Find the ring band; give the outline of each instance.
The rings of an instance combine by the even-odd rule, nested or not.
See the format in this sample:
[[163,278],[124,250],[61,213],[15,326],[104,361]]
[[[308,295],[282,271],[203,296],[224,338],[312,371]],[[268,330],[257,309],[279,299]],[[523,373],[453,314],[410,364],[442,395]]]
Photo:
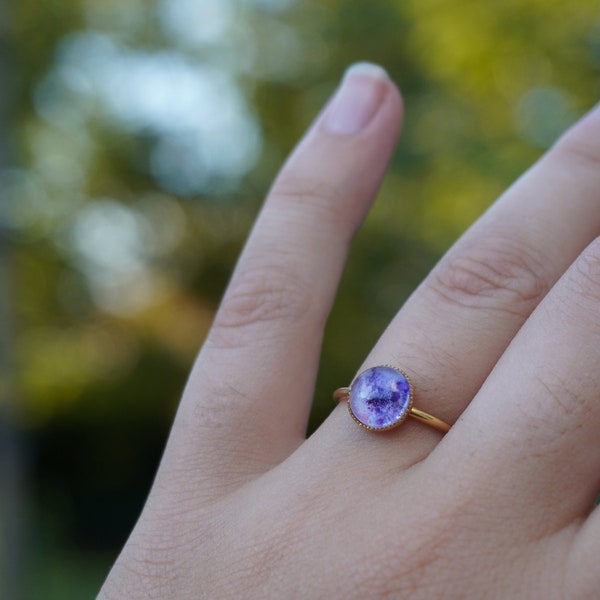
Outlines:
[[359,374],[349,387],[343,387],[336,390],[332,396],[338,401],[347,401],[348,409],[351,416],[358,425],[370,431],[385,431],[395,428],[406,420],[409,416],[443,433],[448,432],[450,428],[449,424],[436,417],[413,406],[413,387],[407,375],[402,370],[385,365],[373,367]]

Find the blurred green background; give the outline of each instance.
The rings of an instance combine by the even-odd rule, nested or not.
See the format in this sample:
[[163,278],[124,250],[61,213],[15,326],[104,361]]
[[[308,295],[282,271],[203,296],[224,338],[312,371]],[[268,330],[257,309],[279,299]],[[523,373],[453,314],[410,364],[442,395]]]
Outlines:
[[377,204],[358,237],[327,332],[311,429],[330,411],[330,391],[349,379],[394,312],[450,243],[521,172],[600,95],[600,5],[594,0],[71,0],[0,0],[0,402],[0,598],[62,600],[93,597],[138,515],[153,476],[186,375],[205,334],[247,232],[278,167],[336,85],[346,66],[359,59],[382,63],[404,91],[407,117],[402,139]]

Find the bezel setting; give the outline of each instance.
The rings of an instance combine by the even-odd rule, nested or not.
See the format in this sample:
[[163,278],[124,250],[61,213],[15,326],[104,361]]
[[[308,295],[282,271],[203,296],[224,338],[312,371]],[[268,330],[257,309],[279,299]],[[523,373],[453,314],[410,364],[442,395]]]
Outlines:
[[348,410],[353,420],[361,427],[369,431],[386,431],[396,428],[407,419],[413,406],[413,387],[408,376],[404,371],[390,365],[381,365],[363,371],[356,377],[348,389]]

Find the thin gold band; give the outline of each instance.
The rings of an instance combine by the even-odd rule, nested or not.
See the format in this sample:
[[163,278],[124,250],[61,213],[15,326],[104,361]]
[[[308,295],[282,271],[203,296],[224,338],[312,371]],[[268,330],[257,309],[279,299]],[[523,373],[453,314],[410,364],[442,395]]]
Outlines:
[[[450,429],[450,425],[444,421],[432,415],[413,406],[412,405],[408,412],[408,416],[409,416],[443,433],[447,433]],[[333,398],[339,402],[344,401],[348,401],[349,397],[350,389],[349,387],[340,387],[333,394]]]
[[450,425],[444,421],[430,414],[418,409],[413,406],[409,411],[409,416],[443,433],[447,433],[450,429]]

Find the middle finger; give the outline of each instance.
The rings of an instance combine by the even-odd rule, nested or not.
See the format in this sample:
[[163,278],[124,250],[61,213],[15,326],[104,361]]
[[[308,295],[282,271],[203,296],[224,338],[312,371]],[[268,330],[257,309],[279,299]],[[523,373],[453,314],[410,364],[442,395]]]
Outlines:
[[[451,423],[455,421],[473,397],[515,334],[551,287],[591,240],[600,235],[600,110],[595,109],[570,129],[546,155],[506,192],[452,248],[401,309],[366,360],[361,370],[379,364],[391,364],[406,370],[415,385],[415,405]],[[404,425],[412,433],[403,432],[407,452],[402,453],[406,465],[418,460],[430,451],[439,434],[420,424]],[[339,410],[332,421],[342,418]]]

